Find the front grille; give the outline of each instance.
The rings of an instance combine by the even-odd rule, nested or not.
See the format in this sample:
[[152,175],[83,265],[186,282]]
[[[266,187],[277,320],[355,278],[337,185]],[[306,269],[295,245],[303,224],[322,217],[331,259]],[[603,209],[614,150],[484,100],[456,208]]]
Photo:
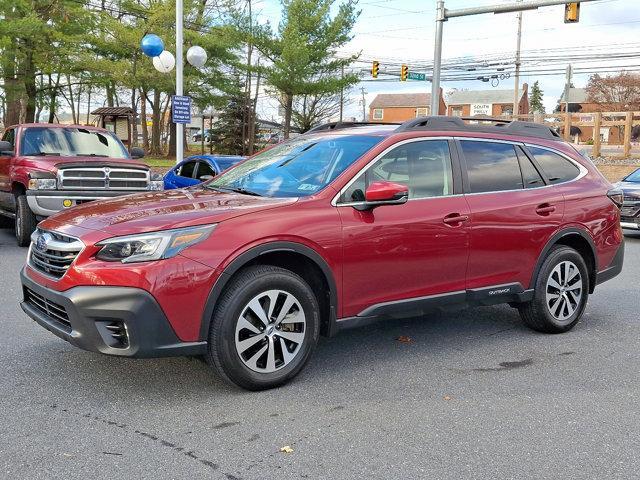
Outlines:
[[66,272],[84,246],[80,240],[54,232],[50,232],[37,229],[32,236],[32,242],[29,257],[29,262],[32,267],[37,270],[55,278],[61,278]]
[[54,302],[35,292],[27,287],[24,287],[23,293],[25,302],[47,316],[51,320],[60,325],[66,332],[71,332],[71,325],[66,309],[62,306]]
[[67,168],[60,169],[58,174],[59,188],[63,189],[84,190],[148,190],[150,176],[148,170],[143,170],[113,167],[92,167],[90,168]]

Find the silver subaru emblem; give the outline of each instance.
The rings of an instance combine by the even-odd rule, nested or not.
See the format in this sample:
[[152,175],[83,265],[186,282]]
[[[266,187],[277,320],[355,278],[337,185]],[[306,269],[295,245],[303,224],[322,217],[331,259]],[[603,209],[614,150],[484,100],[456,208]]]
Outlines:
[[46,251],[48,246],[49,242],[53,240],[53,237],[50,233],[47,232],[43,233],[38,237],[35,245],[38,250],[42,251]]

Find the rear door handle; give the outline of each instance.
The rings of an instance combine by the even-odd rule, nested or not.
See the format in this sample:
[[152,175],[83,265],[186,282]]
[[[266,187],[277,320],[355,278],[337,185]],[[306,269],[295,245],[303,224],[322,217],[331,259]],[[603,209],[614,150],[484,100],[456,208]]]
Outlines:
[[536,209],[536,214],[544,216],[554,212],[557,208],[553,205],[549,204],[540,204]]
[[456,226],[457,224],[461,224],[469,219],[469,215],[462,215],[458,213],[453,213],[444,217],[443,222],[448,225]]

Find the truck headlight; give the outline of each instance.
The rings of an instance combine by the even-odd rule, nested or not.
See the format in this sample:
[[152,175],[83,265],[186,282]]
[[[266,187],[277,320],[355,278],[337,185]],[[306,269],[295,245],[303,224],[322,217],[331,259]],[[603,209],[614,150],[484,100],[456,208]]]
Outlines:
[[202,226],[169,230],[145,234],[116,237],[99,242],[95,245],[103,248],[96,254],[96,258],[103,261],[129,263],[150,261],[164,259],[173,257],[183,250],[206,239],[215,228],[217,224]]
[[164,181],[162,175],[158,174],[153,174],[149,183],[148,188],[151,191],[159,191],[164,189]]
[[30,178],[28,184],[28,190],[55,190],[57,187],[57,180],[54,178]]

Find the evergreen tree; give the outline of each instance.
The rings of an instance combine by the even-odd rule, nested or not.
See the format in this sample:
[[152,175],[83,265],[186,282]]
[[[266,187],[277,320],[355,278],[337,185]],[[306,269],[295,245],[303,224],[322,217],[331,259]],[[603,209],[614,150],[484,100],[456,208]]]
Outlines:
[[337,0],[282,0],[283,14],[277,33],[256,39],[256,46],[271,63],[265,70],[265,81],[279,92],[281,103],[284,109],[284,132],[287,139],[291,126],[294,97],[301,95],[316,95],[336,93],[358,82],[358,76],[350,73],[342,74],[343,69],[352,63],[357,57],[338,58],[336,54],[338,49],[350,41],[352,29],[359,13],[355,9],[355,0],[348,0],[337,8],[333,18],[330,12]]
[[543,102],[543,98],[544,92],[540,89],[539,82],[535,81],[531,90],[529,100],[530,106],[530,110],[535,113],[545,113],[545,110]]

